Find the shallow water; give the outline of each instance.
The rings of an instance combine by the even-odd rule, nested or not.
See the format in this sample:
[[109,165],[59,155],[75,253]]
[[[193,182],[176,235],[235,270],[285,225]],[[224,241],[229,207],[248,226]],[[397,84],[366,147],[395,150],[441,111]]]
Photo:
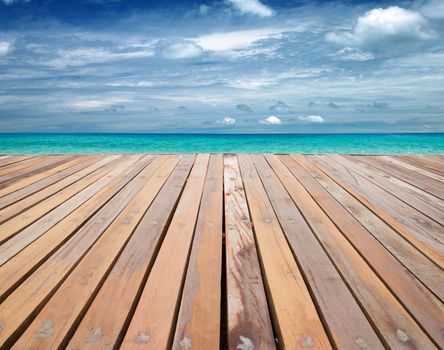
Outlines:
[[242,153],[350,153],[373,154],[444,154],[444,133],[438,133],[432,134],[282,134],[274,135],[266,134],[254,135],[250,134],[244,135],[164,134],[0,134],[0,153],[96,153],[186,153],[209,152]]

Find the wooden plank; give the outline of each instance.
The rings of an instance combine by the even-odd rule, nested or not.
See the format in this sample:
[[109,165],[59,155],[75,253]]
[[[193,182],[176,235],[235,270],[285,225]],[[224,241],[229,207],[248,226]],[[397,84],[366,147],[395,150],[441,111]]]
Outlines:
[[195,163],[181,197],[166,235],[135,310],[122,344],[121,348],[165,349],[169,347],[172,340],[174,321],[177,315],[177,311],[183,279],[195,226],[201,197],[204,185],[210,155],[204,154],[198,154]]
[[[331,206],[334,201],[331,197],[325,196],[327,190],[344,208],[339,209],[344,213],[347,211],[352,215],[383,245],[406,267],[438,296],[444,301],[444,291],[441,286],[444,285],[444,276],[441,269],[407,241],[369,209],[353,196],[358,194],[353,190],[349,193],[324,173],[306,157],[293,155],[292,158],[296,160],[298,164],[314,177],[319,184],[307,177],[307,187],[312,197],[319,196],[319,204],[323,199]],[[362,231],[362,227],[357,226],[353,230],[356,232]],[[350,224],[349,222],[343,220],[343,224]],[[365,246],[369,247],[371,243],[365,243]],[[325,190],[320,189],[319,185],[323,186]],[[340,216],[337,220],[341,220]]]
[[[7,221],[0,224],[0,244],[4,242],[17,234],[22,230],[28,227],[28,231],[36,232],[37,229],[43,232],[47,230],[88,199],[112,180],[113,177],[123,172],[132,162],[137,160],[141,156],[134,156],[129,159],[125,160],[120,163],[112,162],[107,164],[88,175],[80,182],[74,184],[57,193],[46,200]],[[3,211],[8,215],[9,209],[5,208]],[[22,231],[21,235],[24,235]]]
[[[441,243],[435,238],[439,235],[438,228],[434,228],[428,219],[404,203],[386,192],[363,177],[351,170],[352,164],[342,158],[330,158],[330,156],[309,157],[333,179],[391,227],[439,266],[444,269],[444,254]],[[344,160],[344,164],[340,163]]]
[[262,155],[253,155],[253,159],[257,170],[288,241],[308,283],[309,288],[316,301],[328,327],[331,338],[337,349],[361,349],[365,346],[370,349],[384,349],[383,345],[345,283],[300,213],[298,209],[276,175],[270,167]]
[[181,192],[195,159],[195,155],[185,155],[175,169],[144,216],[107,278],[68,344],[67,349],[82,349],[115,348],[119,345],[126,330],[128,320],[140,295],[141,289],[145,283],[150,269],[174,211],[174,207],[179,199]]
[[413,165],[418,166],[435,173],[441,176],[444,176],[444,165],[442,161],[435,161],[429,157],[411,156],[407,155],[405,156],[398,156],[398,158]]
[[372,161],[363,161],[362,159],[372,158],[369,156],[362,158],[353,156],[353,158],[348,158],[353,165],[352,169],[356,169],[358,173],[385,190],[387,192],[403,201],[405,203],[442,225],[444,222],[444,201],[423,191],[416,187],[397,178],[393,175],[376,168],[371,165]]
[[[309,193],[296,178],[297,174],[292,172],[294,161],[289,157],[279,157],[272,155],[266,157],[269,163],[283,184],[329,256],[370,319],[389,348],[400,349],[432,349],[436,348],[428,337],[417,324],[374,272],[322,210]],[[281,160],[285,160],[285,166]]]
[[144,185],[123,211],[118,216],[93,247],[85,256],[74,270],[55,293],[11,349],[33,349],[37,348],[46,349],[64,348],[83,314],[103,282],[107,274],[150,205],[177,164],[179,156],[159,156],[153,163],[144,170],[141,178],[145,177]]
[[[429,154],[425,156],[422,157],[425,157],[429,159],[435,160],[441,163],[444,162],[444,155],[440,154]],[[444,168],[444,164],[442,164],[443,169]]]
[[[8,164],[3,165],[0,169],[0,183],[2,177],[21,171],[29,167],[33,166],[40,163],[41,162],[46,158],[43,156],[36,156],[32,157],[24,157],[23,159],[16,162],[15,161]],[[48,156],[47,159],[55,159],[55,157],[53,156]]]
[[[102,233],[140,188],[142,180],[129,182],[153,159],[144,157],[126,169],[124,173],[114,178],[110,183],[68,216],[37,239],[32,236],[36,233],[32,230],[22,239],[26,241],[36,239],[36,241],[11,259],[0,268],[0,277],[4,283],[0,287],[0,300],[4,299],[6,295],[39,266],[49,256],[65,242],[70,239],[64,247],[65,251],[72,245],[68,242],[73,241],[79,245],[87,245],[85,241],[92,245],[96,238]],[[22,242],[20,241],[11,246],[11,250],[16,249]],[[77,253],[82,249],[76,247]],[[75,238],[69,238],[75,233]],[[85,236],[88,238],[82,240]]]
[[[34,241],[47,232],[51,232],[51,227],[57,226],[57,222],[61,222],[65,217],[69,217],[72,212],[76,212],[77,208],[82,208],[83,203],[87,202],[92,198],[101,194],[106,188],[108,181],[102,182],[101,187],[96,188],[92,191],[87,191],[85,195],[80,198],[79,207],[71,206],[64,206],[57,208],[52,212],[36,222],[5,242],[0,247],[0,266],[24,249]],[[119,176],[112,180],[108,178],[110,185],[114,183],[126,178],[123,176]],[[112,167],[108,170],[111,171]],[[88,211],[85,215],[89,214]]]
[[[116,177],[95,195],[57,224],[46,232],[30,231],[1,255],[3,260],[10,258],[0,269],[0,277],[3,282],[0,286],[0,300],[2,300],[42,263],[50,255],[71,237],[75,232],[76,236],[72,241],[82,241],[82,236],[88,234],[86,242],[92,243],[96,237],[102,233],[115,217],[124,207],[138,189],[139,181],[134,181],[127,185],[152,159],[142,159],[126,169],[124,173]],[[36,241],[28,247],[24,248],[34,240]],[[68,249],[71,244],[67,244],[64,249]],[[24,250],[17,254],[20,249]],[[118,192],[125,186],[124,190]]]
[[32,176],[28,177],[9,186],[0,190],[0,197],[4,197],[5,195],[10,194],[24,188],[46,179],[50,178],[58,174],[69,168],[82,163],[90,159],[94,159],[94,157],[88,156],[79,156],[59,165],[43,172],[38,173]]
[[275,350],[275,341],[265,293],[264,284],[261,273],[260,267],[248,205],[236,155],[225,155],[224,160],[225,223],[226,235],[226,281],[227,295],[228,349],[248,348],[248,344],[252,343],[253,349]]
[[26,168],[0,177],[0,189],[3,189],[11,185],[28,177],[30,177],[38,173],[43,172],[59,165],[75,157],[71,155],[69,156],[46,156],[41,159],[34,161],[37,163],[34,165]]
[[434,179],[441,182],[444,182],[444,176],[439,175],[435,173],[423,168],[418,165],[412,165],[411,163],[404,161],[400,158],[393,156],[379,156],[380,158],[397,165],[402,168],[406,168],[410,170],[415,172],[419,172],[424,175],[426,176]]
[[[441,269],[435,265],[400,236],[369,210],[317,168],[303,156],[292,156],[301,167],[293,165],[292,170],[299,174],[298,179],[324,211],[367,262],[403,304],[411,315],[415,317],[437,344],[444,343],[444,335],[441,328],[444,323],[444,305],[426,288],[416,280],[415,275],[438,296],[444,298],[444,275]],[[400,264],[401,261],[412,273]]]
[[262,268],[275,328],[279,342],[279,346],[286,349],[306,349],[307,347],[319,349],[327,349],[331,348],[329,341],[315,306],[299,269],[288,245],[286,239],[252,162],[251,158],[247,155],[239,155],[238,158],[254,228]]
[[[435,237],[440,243],[440,245],[444,244],[444,236],[443,225],[439,223],[440,219],[437,215],[444,216],[443,211],[439,210],[435,215],[430,214],[431,210],[426,207],[422,206],[423,202],[416,201],[412,195],[406,194],[404,193],[405,189],[401,188],[397,189],[391,187],[390,191],[386,190],[391,196],[389,197],[395,197],[401,199],[400,197],[404,198],[403,202],[412,208],[406,209],[406,206],[401,206],[402,208],[401,214],[414,218],[416,224],[424,229]],[[370,180],[369,177],[377,178],[374,172],[379,171],[376,169],[372,169],[372,172],[368,173],[366,169],[366,165],[355,160],[344,157],[342,156],[333,155],[329,156],[355,172],[361,176],[365,177]],[[379,180],[379,184],[384,184],[384,178]],[[430,216],[434,216],[435,220],[431,220]],[[422,210],[422,211],[418,209],[419,206]],[[426,213],[422,213],[423,210]]]
[[210,157],[206,179],[201,201],[198,217],[182,294],[176,329],[172,349],[178,349],[190,348],[197,349],[219,349],[220,330],[221,298],[222,241],[223,195],[223,155],[219,154]]
[[433,179],[421,174],[421,173],[410,170],[411,169],[401,168],[394,164],[386,162],[379,162],[371,157],[365,157],[355,156],[360,160],[377,168],[395,176],[402,180],[427,192],[441,199],[444,199],[444,185],[439,181]]
[[13,156],[15,155],[11,155],[5,157],[9,157],[1,160],[0,163],[0,167],[5,167],[3,166],[9,165],[15,163],[21,162],[28,159],[36,157],[38,155],[25,155],[19,156],[21,155]]
[[[120,192],[89,220],[58,250],[53,254],[14,291],[0,306],[0,320],[4,326],[0,331],[0,347],[9,348],[17,339],[47,302],[57,289],[75,268],[90,249],[98,240],[116,218],[146,183],[147,177],[159,160],[154,164],[148,160],[144,162],[143,159],[132,167],[126,168],[127,184]],[[141,169],[136,165],[143,165]]]
[[52,180],[50,177],[32,185],[0,198],[0,223],[5,221],[47,198],[84,177],[107,163],[120,157],[121,156],[111,156],[101,157],[101,159],[97,159],[93,158],[69,169],[66,173],[62,172],[66,177],[57,182],[51,184]]

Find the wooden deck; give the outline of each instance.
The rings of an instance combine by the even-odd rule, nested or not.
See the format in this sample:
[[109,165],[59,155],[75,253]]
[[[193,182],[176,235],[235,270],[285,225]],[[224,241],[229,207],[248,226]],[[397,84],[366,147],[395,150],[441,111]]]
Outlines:
[[0,347],[18,349],[212,349],[252,350],[257,349],[435,349],[444,347],[444,156],[265,155],[200,154],[196,155],[96,155],[0,156]]

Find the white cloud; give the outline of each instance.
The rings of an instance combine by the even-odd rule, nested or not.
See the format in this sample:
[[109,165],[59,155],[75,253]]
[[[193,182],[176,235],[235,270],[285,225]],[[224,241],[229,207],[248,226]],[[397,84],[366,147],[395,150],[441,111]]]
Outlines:
[[236,119],[229,117],[225,117],[221,120],[217,121],[217,123],[225,125],[232,125],[236,124]]
[[331,32],[327,34],[326,39],[327,41],[349,47],[357,47],[372,50],[382,49],[403,43],[427,40],[435,38],[435,34],[431,31],[427,29],[427,21],[420,13],[395,6],[392,6],[385,9],[379,8],[366,12],[363,16],[359,17],[352,31],[348,31],[340,33]]
[[348,47],[346,47],[342,49],[335,53],[330,55],[332,57],[345,61],[358,61],[363,62],[368,61],[374,59],[374,55],[370,52],[364,51],[354,48]]
[[426,2],[424,6],[421,7],[420,11],[426,16],[430,18],[444,18],[444,1],[442,0],[431,0],[427,2]]
[[279,118],[275,116],[270,116],[264,119],[259,121],[260,123],[268,125],[278,125],[282,124],[282,120]]
[[224,85],[228,87],[249,90],[253,90],[271,86],[275,84],[273,79],[261,78],[253,79],[255,78],[246,78],[244,79],[231,79],[224,81]]
[[[81,99],[77,100],[69,101],[65,104],[71,109],[81,111],[98,110],[107,109],[111,107],[122,106],[124,105],[124,103],[132,102],[132,100],[124,98],[114,99],[116,98],[103,98],[98,99]],[[121,107],[117,107],[117,109],[122,109]]]
[[150,49],[146,49],[134,51],[115,51],[105,48],[94,48],[87,47],[83,48],[79,48],[70,50],[59,50],[57,58],[44,62],[44,64],[60,68],[63,68],[69,66],[81,66],[89,64],[101,63],[121,60],[128,59],[148,57],[153,56],[154,52]]
[[270,8],[262,3],[258,0],[227,0],[227,2],[234,6],[238,10],[243,14],[249,14],[256,15],[262,17],[269,17],[273,15],[274,11]]
[[292,33],[299,33],[305,31],[308,27],[304,24],[290,27],[268,27],[257,29],[221,32],[217,32],[187,39],[192,41],[197,45],[207,52],[232,59],[236,59],[260,55],[267,56],[267,58],[272,58],[279,57],[279,50],[284,46],[283,39]]
[[304,116],[298,117],[299,120],[312,123],[324,123],[324,121],[325,121],[323,117],[318,115],[311,115],[307,116]]
[[152,87],[156,85],[153,82],[145,80],[141,80],[139,81],[118,81],[112,82],[105,84],[106,86],[121,87],[136,87],[141,88]]
[[0,57],[5,56],[10,53],[13,49],[13,45],[9,42],[5,41],[4,42],[0,42]]
[[202,47],[190,40],[180,39],[170,39],[159,42],[158,47],[160,51],[161,56],[168,59],[182,59],[193,58],[201,56],[203,52]]
[[199,46],[208,51],[221,52],[230,51],[240,49],[245,49],[262,40],[282,38],[284,32],[296,30],[301,30],[301,28],[290,29],[274,28],[265,28],[263,29],[248,30],[225,32],[219,32],[206,35],[193,39],[194,42]]

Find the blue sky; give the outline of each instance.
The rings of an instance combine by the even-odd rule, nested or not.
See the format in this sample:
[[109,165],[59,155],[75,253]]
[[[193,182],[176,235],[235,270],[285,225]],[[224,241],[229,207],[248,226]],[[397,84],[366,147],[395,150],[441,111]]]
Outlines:
[[181,1],[82,0],[74,1],[0,0],[0,132],[170,132],[253,133],[272,132],[435,132],[444,130],[444,0],[386,1],[263,1],[255,0]]

